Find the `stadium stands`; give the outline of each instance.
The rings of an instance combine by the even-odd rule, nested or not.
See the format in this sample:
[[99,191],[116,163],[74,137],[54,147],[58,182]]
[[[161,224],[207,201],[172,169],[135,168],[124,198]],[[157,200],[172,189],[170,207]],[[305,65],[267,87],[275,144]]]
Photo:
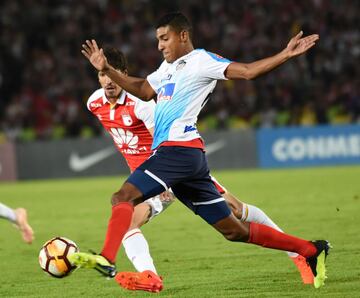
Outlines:
[[221,83],[203,112],[199,125],[201,130],[216,129],[302,125],[360,123],[360,66],[360,33],[358,26],[360,1],[339,0],[275,1],[252,0],[246,1],[203,1],[196,0],[158,1],[109,1],[103,0],[69,1],[16,1],[4,0],[0,4],[0,139],[23,141],[38,139],[58,139],[66,137],[89,137],[103,133],[97,123],[86,110],[85,101],[97,86],[96,74],[80,53],[81,43],[88,38],[95,38],[103,43],[119,47],[128,57],[131,75],[144,76],[156,69],[162,58],[157,49],[153,25],[161,14],[174,10],[182,10],[193,21],[195,46],[209,50],[236,61],[248,62],[274,54],[285,46],[290,37],[302,29],[305,34],[320,33],[320,42],[310,53],[284,65],[272,73],[254,81],[230,82]]

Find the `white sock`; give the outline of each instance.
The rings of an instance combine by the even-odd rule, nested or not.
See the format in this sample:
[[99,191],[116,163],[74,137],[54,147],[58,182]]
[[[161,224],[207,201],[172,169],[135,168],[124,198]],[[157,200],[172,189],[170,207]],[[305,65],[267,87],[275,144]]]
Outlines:
[[[265,225],[275,229],[281,232],[283,232],[264,212],[260,209],[258,207],[243,203],[242,217],[241,220],[245,222],[253,222]],[[289,257],[296,257],[299,255],[298,254],[291,252],[285,252],[287,253]]]
[[129,231],[125,234],[122,243],[124,247],[127,256],[137,271],[142,272],[146,270],[150,270],[157,274],[151,255],[150,256],[149,246],[147,242],[140,229],[135,228]]
[[13,222],[14,223],[16,223],[16,215],[13,209],[12,209],[5,205],[1,203],[0,204],[0,217],[1,217]]

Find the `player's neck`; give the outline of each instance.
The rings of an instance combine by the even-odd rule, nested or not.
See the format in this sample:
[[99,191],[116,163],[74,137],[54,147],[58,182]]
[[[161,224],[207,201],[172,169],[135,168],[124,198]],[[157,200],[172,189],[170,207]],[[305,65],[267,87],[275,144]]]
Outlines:
[[116,107],[118,98],[108,98],[108,100],[110,104],[110,109],[114,109]]
[[194,48],[192,44],[189,44],[188,46],[184,48],[184,50],[181,56],[177,58],[180,58],[187,55],[187,54],[191,53],[194,49]]
[[184,48],[183,51],[180,52],[178,57],[177,57],[175,61],[179,59],[184,56],[185,56],[194,50],[194,48],[192,44],[190,44]]
[[108,100],[111,104],[115,104],[117,101],[119,97],[113,97],[111,98],[107,98]]
[[116,96],[114,96],[110,97],[105,94],[106,98],[111,105],[115,105],[120,97],[122,93],[123,90],[121,89],[120,93]]

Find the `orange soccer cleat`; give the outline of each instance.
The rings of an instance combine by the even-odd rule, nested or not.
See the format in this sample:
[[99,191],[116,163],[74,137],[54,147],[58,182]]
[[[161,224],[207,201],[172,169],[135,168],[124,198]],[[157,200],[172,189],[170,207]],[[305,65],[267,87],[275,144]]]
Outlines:
[[313,284],[314,280],[314,276],[311,269],[306,260],[307,259],[302,256],[298,255],[297,257],[291,257],[291,259],[294,263],[298,269],[300,273],[304,284]]
[[120,285],[122,287],[129,290],[140,290],[157,293],[163,289],[163,283],[161,277],[149,270],[141,272],[120,272],[116,274],[115,279]]

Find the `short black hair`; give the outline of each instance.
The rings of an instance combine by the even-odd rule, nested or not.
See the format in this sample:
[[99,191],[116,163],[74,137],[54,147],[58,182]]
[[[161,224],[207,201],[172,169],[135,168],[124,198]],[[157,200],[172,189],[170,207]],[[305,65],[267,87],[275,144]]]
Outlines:
[[127,65],[127,61],[124,54],[118,49],[114,47],[109,46],[105,46],[104,49],[104,54],[106,57],[109,64],[116,69],[117,69],[123,72],[126,71],[127,71],[128,66]]
[[175,32],[179,33],[184,30],[189,32],[190,38],[192,38],[192,35],[193,29],[189,21],[186,17],[185,15],[180,12],[170,12],[163,16],[159,19],[156,25],[156,29],[160,28],[158,27],[170,26]]

